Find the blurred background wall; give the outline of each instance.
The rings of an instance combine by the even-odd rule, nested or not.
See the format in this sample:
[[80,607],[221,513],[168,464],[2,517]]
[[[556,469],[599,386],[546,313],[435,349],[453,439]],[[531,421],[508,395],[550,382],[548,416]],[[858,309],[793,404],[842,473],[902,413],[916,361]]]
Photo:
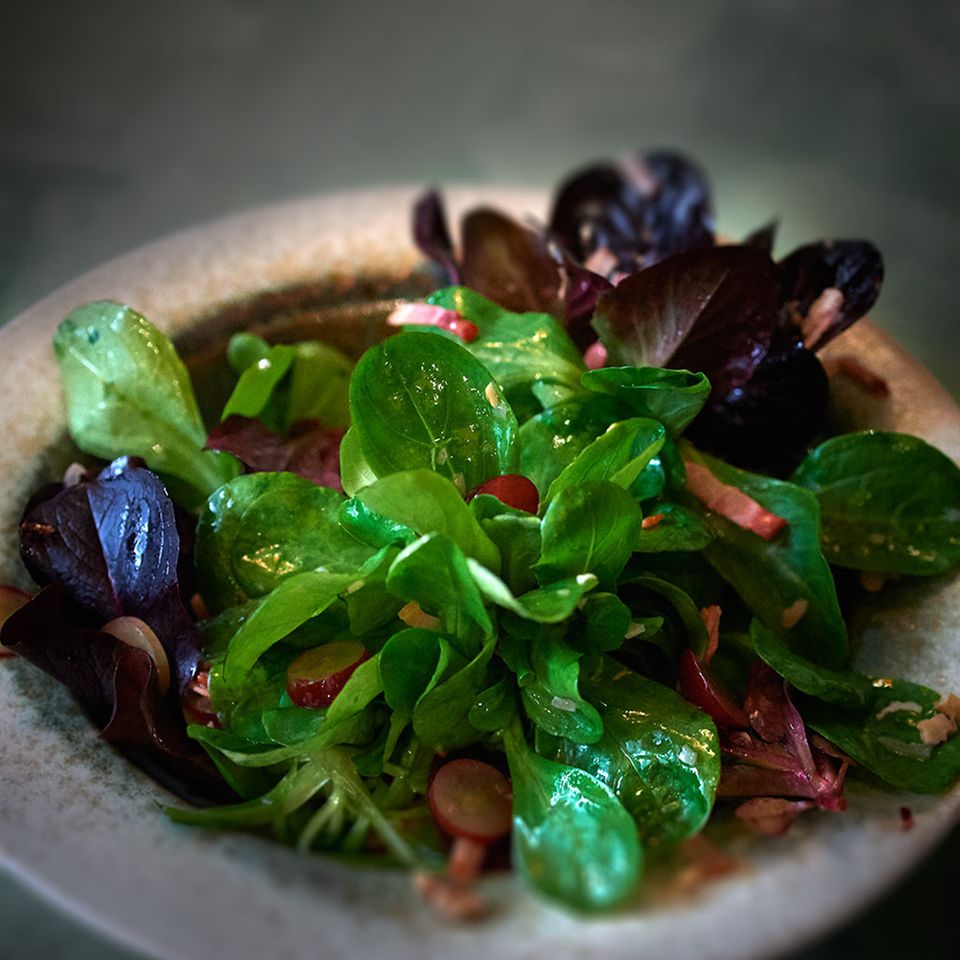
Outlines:
[[887,256],[888,282],[874,315],[926,361],[954,391],[960,390],[960,370],[944,344],[952,339],[960,209],[957,169],[960,152],[960,5],[951,2],[730,0],[553,2],[422,0],[412,2],[204,0],[56,2],[4,3],[0,15],[0,318],[6,319],[52,288],[104,259],[180,227],[242,208],[309,192],[388,182],[507,182],[548,186],[576,164],[645,146],[676,145],[700,159],[712,175],[721,228],[736,235],[776,215],[782,223],[778,250],[820,236],[865,236]]
[[[887,283],[873,317],[926,363],[955,394],[960,394],[960,339],[956,333],[960,218],[960,3],[890,0],[689,0],[685,2],[448,0],[326,2],[322,0],[168,0],[164,3],[34,0],[0,4],[0,323],[55,287],[111,256],[172,231],[235,210],[307,193],[383,183],[513,183],[546,186],[577,164],[647,146],[673,145],[698,158],[712,175],[721,230],[737,236],[777,215],[781,224],[778,253],[820,236],[871,238],[887,257]],[[956,836],[937,859],[867,918],[803,957],[909,956],[916,940],[896,917],[918,916],[932,938],[949,927],[946,875],[960,850]],[[106,957],[108,948],[4,880],[0,882],[0,924],[22,957]],[[950,939],[928,945],[927,957],[948,956]]]

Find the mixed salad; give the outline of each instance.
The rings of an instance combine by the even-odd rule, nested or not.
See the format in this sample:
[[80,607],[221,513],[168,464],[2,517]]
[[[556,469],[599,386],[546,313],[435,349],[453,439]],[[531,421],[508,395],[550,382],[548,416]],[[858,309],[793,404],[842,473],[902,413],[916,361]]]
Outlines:
[[[853,667],[843,606],[892,577],[941,576],[960,562],[960,469],[920,438],[876,431],[825,437],[829,378],[816,352],[871,308],[883,279],[880,254],[863,241],[816,242],[774,260],[772,226],[734,244],[717,242],[708,188],[699,169],[678,154],[657,152],[580,171],[558,188],[547,225],[525,225],[489,208],[468,212],[453,244],[439,193],[425,193],[414,209],[414,238],[440,276],[426,301],[399,303],[388,319],[393,334],[354,361],[319,341],[271,345],[250,332],[234,335],[226,352],[237,382],[217,424],[203,423],[187,370],[170,341],[131,307],[102,301],[74,309],[55,334],[72,440],[101,465],[75,465],[27,503],[20,529],[20,553],[40,592],[2,588],[2,645],[65,683],[107,739],[166,782],[175,777],[191,807],[167,810],[172,820],[219,829],[264,829],[298,848],[403,864],[414,871],[420,891],[442,911],[464,918],[484,908],[473,879],[508,864],[538,893],[580,911],[607,910],[634,898],[645,864],[701,832],[718,804],[732,810],[743,827],[778,835],[805,811],[843,811],[846,776],[875,776],[903,791],[941,792],[960,775],[960,698],[900,678],[861,676]],[[851,356],[838,370],[879,395],[886,385]]]

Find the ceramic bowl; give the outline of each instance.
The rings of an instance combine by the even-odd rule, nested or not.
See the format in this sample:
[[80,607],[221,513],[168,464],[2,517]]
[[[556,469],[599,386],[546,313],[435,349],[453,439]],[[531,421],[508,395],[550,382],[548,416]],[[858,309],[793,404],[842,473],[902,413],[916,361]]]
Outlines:
[[[87,923],[154,956],[179,960],[366,957],[399,960],[457,956],[461,960],[567,957],[587,958],[686,957],[709,960],[770,956],[799,945],[849,916],[901,876],[958,820],[960,788],[940,797],[908,797],[852,777],[845,814],[806,814],[783,839],[743,838],[734,843],[742,868],[724,879],[680,895],[655,876],[637,906],[608,917],[589,920],[555,909],[523,891],[506,875],[488,883],[495,910],[490,921],[460,928],[440,922],[419,903],[405,875],[303,856],[258,837],[207,833],[170,824],[157,808],[166,792],[110,749],[55,683],[16,658],[0,662],[0,851],[6,868]],[[16,549],[16,524],[28,490],[57,474],[65,455],[62,400],[49,342],[59,319],[80,302],[106,297],[131,303],[168,333],[203,342],[202,319],[259,293],[319,281],[356,299],[356,275],[373,276],[385,291],[407,282],[419,259],[408,238],[412,190],[394,189],[321,196],[249,212],[171,237],[122,257],[69,284],[0,330],[0,479],[0,582],[25,584]],[[909,677],[943,690],[960,688],[960,579],[948,577],[889,585],[855,619],[863,669]],[[863,322],[830,347],[833,353],[853,353],[890,382],[891,396],[880,401],[843,382],[835,389],[834,418],[845,427],[879,427],[920,434],[955,458],[960,457],[960,411],[929,374],[877,329]],[[454,212],[480,199],[519,214],[543,215],[544,197],[519,191],[461,190],[448,194]],[[917,823],[911,831],[901,830],[900,805],[910,805]],[[336,322],[349,325],[349,309]]]

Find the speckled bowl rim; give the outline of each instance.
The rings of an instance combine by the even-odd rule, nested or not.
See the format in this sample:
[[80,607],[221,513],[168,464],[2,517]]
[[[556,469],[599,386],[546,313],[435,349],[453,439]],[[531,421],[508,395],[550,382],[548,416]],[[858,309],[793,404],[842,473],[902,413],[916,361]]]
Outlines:
[[[478,927],[450,928],[421,908],[402,875],[304,857],[253,836],[208,834],[170,825],[155,807],[168,799],[160,788],[106,747],[54,683],[18,661],[0,663],[0,708],[5,724],[0,746],[0,863],[24,882],[102,933],[153,956],[179,960],[265,957],[389,957],[530,958],[548,956],[586,958],[695,957],[699,960],[768,957],[799,946],[850,916],[902,876],[960,819],[960,788],[936,798],[916,798],[854,782],[846,815],[804,817],[784,840],[748,842],[743,870],[676,903],[646,906],[590,921],[569,915],[520,892],[509,878],[490,883],[495,917]],[[356,272],[404,276],[420,259],[408,240],[411,188],[385,188],[317,196],[254,210],[171,236],[106,264],[55,292],[0,330],[0,424],[6,440],[0,449],[0,582],[23,582],[14,547],[16,519],[43,454],[63,433],[60,392],[49,343],[57,322],[77,303],[104,297],[129,302],[173,335],[222,305],[261,291]],[[861,625],[873,644],[860,658],[874,672],[897,672],[944,689],[960,687],[960,623],[960,580],[941,578],[907,594],[897,587]],[[917,433],[960,459],[960,411],[934,379],[875,327],[863,322],[831,348],[833,353],[854,352],[890,381],[893,396],[881,404],[840,383],[838,405],[852,424]],[[480,200],[516,213],[543,214],[544,197],[525,190],[462,188],[447,193],[454,213]],[[902,802],[914,807],[916,827],[904,833],[897,813]]]

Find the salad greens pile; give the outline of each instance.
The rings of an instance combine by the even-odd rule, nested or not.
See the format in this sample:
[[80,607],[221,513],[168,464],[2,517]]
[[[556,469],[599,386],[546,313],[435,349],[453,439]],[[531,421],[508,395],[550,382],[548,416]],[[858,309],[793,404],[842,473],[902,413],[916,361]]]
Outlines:
[[[955,700],[903,679],[863,677],[854,670],[834,569],[912,576],[942,575],[960,562],[960,469],[917,437],[865,431],[818,441],[828,381],[814,352],[872,305],[882,270],[872,246],[858,242],[813,245],[775,263],[769,229],[736,246],[715,245],[708,195],[696,168],[672,154],[647,154],[643,168],[591,167],[562,186],[547,230],[528,229],[489,209],[467,215],[459,254],[451,243],[439,195],[427,193],[415,210],[415,238],[449,281],[424,303],[401,306],[390,319],[400,330],[353,361],[320,342],[270,345],[249,332],[232,337],[227,354],[238,379],[217,426],[203,425],[187,371],[169,340],[132,308],[102,301],[75,309],[55,335],[71,434],[78,448],[111,464],[39,492],[25,508],[20,553],[41,590],[3,623],[2,643],[66,683],[109,738],[161,777],[176,774],[203,807],[168,810],[175,821],[222,829],[264,827],[296,847],[383,858],[428,871],[441,871],[449,841],[426,802],[436,770],[456,758],[476,758],[508,775],[512,791],[512,867],[539,893],[579,910],[610,909],[635,895],[645,862],[702,831],[719,799],[736,798],[738,818],[766,833],[782,832],[804,809],[841,810],[849,763],[903,791],[942,791],[960,774]],[[321,675],[298,672],[306,657],[331,656],[349,640],[363,655]],[[134,616],[150,627],[161,649],[132,646],[111,624]]]

